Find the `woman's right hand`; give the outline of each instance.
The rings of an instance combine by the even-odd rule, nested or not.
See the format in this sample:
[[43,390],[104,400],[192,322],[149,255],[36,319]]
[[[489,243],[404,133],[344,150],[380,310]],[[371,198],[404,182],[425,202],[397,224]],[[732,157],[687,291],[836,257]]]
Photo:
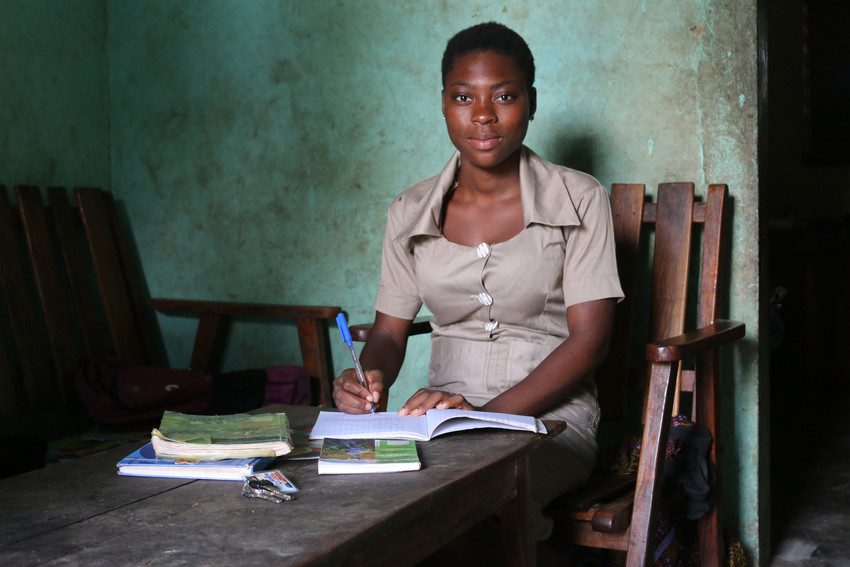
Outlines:
[[337,408],[345,413],[358,414],[368,413],[373,407],[377,408],[384,390],[384,380],[382,371],[376,369],[364,371],[368,388],[361,385],[353,368],[344,370],[333,382],[333,397]]

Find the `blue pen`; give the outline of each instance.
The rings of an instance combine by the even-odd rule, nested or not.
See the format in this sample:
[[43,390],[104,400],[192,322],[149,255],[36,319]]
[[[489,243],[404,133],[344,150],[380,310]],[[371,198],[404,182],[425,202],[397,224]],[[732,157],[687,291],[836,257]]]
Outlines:
[[[353,346],[352,340],[344,312],[341,312],[337,315],[336,320],[340,334],[352,357],[356,373],[359,381],[362,386],[368,390],[368,387],[363,370]],[[370,413],[374,413],[375,409],[373,403],[370,409]]]

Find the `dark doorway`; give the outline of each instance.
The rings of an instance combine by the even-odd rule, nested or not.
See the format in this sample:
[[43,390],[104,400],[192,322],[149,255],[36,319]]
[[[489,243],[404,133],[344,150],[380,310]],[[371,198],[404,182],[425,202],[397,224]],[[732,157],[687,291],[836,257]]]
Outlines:
[[[759,8],[759,165],[763,255],[767,260],[762,287],[764,326],[770,329],[770,370],[771,536],[777,561],[822,557],[850,561],[850,547],[846,522],[850,508],[850,478],[839,479],[831,472],[838,462],[846,470],[850,464],[850,426],[845,418],[850,397],[850,160],[850,40],[846,30],[850,24],[850,8],[845,3],[822,0],[760,0]],[[809,543],[787,557],[789,543],[807,538]],[[827,521],[843,506],[843,523]],[[842,493],[834,490],[840,484],[847,484]]]

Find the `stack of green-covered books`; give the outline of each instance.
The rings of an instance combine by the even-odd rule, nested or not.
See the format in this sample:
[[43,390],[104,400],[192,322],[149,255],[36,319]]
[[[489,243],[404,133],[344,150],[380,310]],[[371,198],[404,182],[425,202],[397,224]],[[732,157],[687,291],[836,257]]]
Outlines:
[[171,459],[186,458],[202,461],[218,460],[232,458],[275,457],[287,454],[292,450],[292,438],[287,417],[284,413],[219,415],[215,416],[192,415],[166,411],[163,416],[160,427],[152,431],[152,444],[157,456]]
[[120,475],[207,479],[240,480],[266,467],[277,457],[289,453],[294,445],[286,414],[240,414],[217,416],[192,415],[166,411],[159,427],[153,430],[151,442],[123,459],[116,464]]

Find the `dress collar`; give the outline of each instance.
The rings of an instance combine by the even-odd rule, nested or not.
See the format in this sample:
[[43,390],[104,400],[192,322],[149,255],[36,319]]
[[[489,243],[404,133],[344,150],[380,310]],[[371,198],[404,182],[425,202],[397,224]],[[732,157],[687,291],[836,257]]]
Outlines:
[[[541,158],[528,148],[523,147],[520,159],[520,192],[525,228],[534,223],[552,226],[578,226],[580,222],[568,188],[557,166]],[[443,201],[446,195],[453,187],[460,162],[460,154],[456,151],[443,169],[434,179],[425,196],[411,211],[410,222],[406,228],[400,231],[394,241],[398,242],[417,236],[441,236],[440,217]]]

